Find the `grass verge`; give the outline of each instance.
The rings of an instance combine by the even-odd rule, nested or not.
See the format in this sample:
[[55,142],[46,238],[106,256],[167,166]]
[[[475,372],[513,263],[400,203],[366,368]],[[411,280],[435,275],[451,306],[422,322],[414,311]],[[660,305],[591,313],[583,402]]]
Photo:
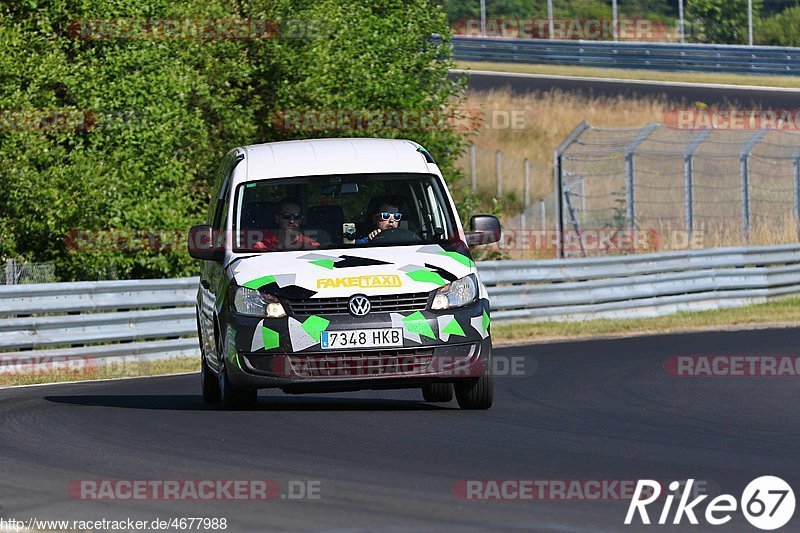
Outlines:
[[[558,340],[570,340],[601,336],[614,336],[677,332],[713,329],[729,329],[743,326],[800,323],[800,296],[765,303],[729,309],[695,312],[685,312],[656,318],[634,319],[601,319],[578,322],[530,322],[500,323],[492,326],[492,337],[495,345]],[[29,374],[0,374],[0,387],[69,381],[91,380],[138,376],[152,376],[175,373],[199,371],[198,358],[180,358],[172,360],[136,362],[73,371],[59,370]]]
[[174,373],[199,371],[199,360],[195,357],[189,358],[178,358],[156,361],[137,361],[101,366],[89,366],[77,369],[56,369],[26,373],[21,372],[13,373],[0,373],[0,387],[71,381],[96,380],[130,377],[149,376],[154,376]]
[[693,72],[667,72],[643,70],[633,70],[555,65],[525,64],[493,62],[459,61],[455,65],[460,69],[482,70],[504,72],[583,77],[613,78],[622,79],[673,82],[700,83],[757,86],[787,88],[800,88],[800,78],[789,76],[773,76],[728,74]]
[[660,317],[632,319],[600,319],[577,322],[535,322],[495,323],[492,327],[492,338],[495,345],[552,340],[569,340],[600,336],[614,336],[677,332],[713,329],[728,329],[752,325],[783,325],[800,322],[800,296],[737,308],[717,310],[679,313]]

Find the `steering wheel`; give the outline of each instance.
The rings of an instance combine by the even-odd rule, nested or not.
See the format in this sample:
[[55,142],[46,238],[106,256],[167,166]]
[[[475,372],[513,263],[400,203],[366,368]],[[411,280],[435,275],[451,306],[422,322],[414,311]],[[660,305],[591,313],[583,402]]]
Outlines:
[[390,228],[383,230],[370,241],[372,243],[386,244],[393,243],[414,244],[424,242],[416,233],[406,229],[397,227],[399,228]]

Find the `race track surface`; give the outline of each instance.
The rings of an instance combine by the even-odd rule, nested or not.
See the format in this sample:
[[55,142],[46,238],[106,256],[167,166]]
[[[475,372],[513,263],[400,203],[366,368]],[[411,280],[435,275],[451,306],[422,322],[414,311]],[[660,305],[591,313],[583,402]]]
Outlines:
[[[685,84],[670,84],[654,82],[639,82],[632,80],[583,79],[576,77],[567,77],[498,73],[481,73],[472,71],[468,78],[468,88],[473,91],[486,91],[507,88],[517,95],[555,90],[586,95],[609,97],[656,97],[663,98],[675,105],[683,104],[693,106],[695,102],[702,102],[710,106],[734,106],[740,109],[795,109],[800,101],[800,89],[778,90],[767,88],[751,89],[732,86],[708,86]],[[454,72],[449,75],[455,77],[464,75]]]
[[[626,501],[466,501],[453,495],[454,483],[470,479],[602,480],[684,480],[689,477],[706,481],[710,491],[739,495],[750,479],[775,474],[800,489],[800,378],[675,378],[662,368],[669,355],[718,354],[790,355],[799,352],[800,328],[738,332],[713,332],[510,347],[496,350],[503,357],[524,357],[525,375],[497,379],[494,408],[484,412],[460,411],[454,402],[443,405],[425,404],[418,391],[387,391],[295,396],[264,390],[254,411],[224,412],[200,399],[198,375],[192,375],[0,390],[0,516],[6,518],[97,519],[195,517],[226,517],[231,531],[297,530],[348,531],[470,530],[599,531],[672,530],[671,526],[625,527]],[[320,482],[319,500],[225,501],[84,501],[67,496],[69,481],[84,479],[170,480],[231,479],[305,480]],[[726,527],[696,526],[693,530],[753,530],[739,513]]]

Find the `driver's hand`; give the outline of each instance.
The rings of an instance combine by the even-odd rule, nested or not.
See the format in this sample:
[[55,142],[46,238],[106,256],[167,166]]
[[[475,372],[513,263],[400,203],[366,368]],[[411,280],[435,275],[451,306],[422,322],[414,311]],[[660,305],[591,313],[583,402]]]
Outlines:
[[368,238],[371,240],[377,236],[381,231],[381,229],[377,229],[368,234]]

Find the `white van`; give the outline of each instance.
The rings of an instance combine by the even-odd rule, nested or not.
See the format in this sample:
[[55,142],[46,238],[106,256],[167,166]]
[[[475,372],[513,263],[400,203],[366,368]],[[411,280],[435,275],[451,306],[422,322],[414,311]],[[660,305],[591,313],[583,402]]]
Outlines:
[[202,388],[205,399],[233,409],[254,404],[259,388],[277,387],[288,393],[397,388],[419,388],[428,402],[448,402],[455,395],[461,408],[486,409],[492,404],[490,305],[467,243],[489,243],[498,240],[501,226],[495,216],[472,216],[470,233],[464,233],[442,174],[429,153],[418,144],[407,140],[357,138],[278,142],[236,148],[226,155],[217,174],[206,224],[192,227],[188,252],[202,262],[197,304],[198,329],[202,354]]

